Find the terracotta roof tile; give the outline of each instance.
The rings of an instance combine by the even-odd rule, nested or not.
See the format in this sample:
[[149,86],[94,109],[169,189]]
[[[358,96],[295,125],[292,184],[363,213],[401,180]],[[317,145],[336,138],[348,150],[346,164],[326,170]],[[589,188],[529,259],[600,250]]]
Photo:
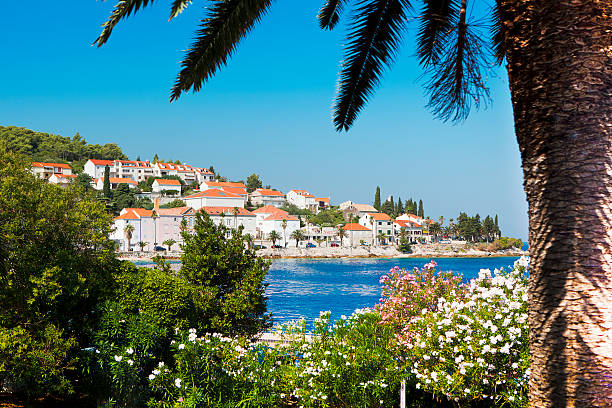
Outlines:
[[276,196],[283,197],[284,195],[282,192],[270,189],[265,189],[261,188],[254,191],[256,192],[253,193],[258,193],[263,196]]
[[180,186],[181,184],[178,180],[170,179],[156,179],[153,183],[157,182],[157,184],[162,185],[169,185]]
[[67,169],[71,169],[71,168],[68,164],[60,163],[54,163],[36,162],[32,162],[32,167],[57,167]]
[[253,211],[253,213],[258,214],[273,214],[278,213],[283,214],[287,214],[289,213],[285,211],[276,207],[270,205],[266,205]]
[[186,199],[195,198],[205,197],[228,198],[244,198],[239,195],[218,189],[208,189],[185,197]]
[[356,223],[347,223],[349,224],[344,225],[343,229],[349,231],[370,231],[372,230],[360,224]]

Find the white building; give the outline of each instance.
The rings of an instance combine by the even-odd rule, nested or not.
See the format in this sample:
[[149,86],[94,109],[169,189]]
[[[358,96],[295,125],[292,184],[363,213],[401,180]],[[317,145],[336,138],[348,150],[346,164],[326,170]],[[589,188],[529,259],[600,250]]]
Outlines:
[[398,219],[393,222],[395,236],[399,241],[399,237],[402,232],[406,233],[406,236],[410,241],[412,243],[418,242],[423,236],[423,229],[422,225],[410,220]]
[[[263,219],[261,229],[261,233],[267,238],[272,231],[276,231],[281,236],[282,240],[279,244],[284,245],[289,243],[291,235],[293,232],[300,229],[300,223],[299,219],[291,215],[278,212],[276,212]],[[284,224],[286,228],[282,228]]]
[[50,179],[54,174],[63,175],[71,175],[72,173],[71,167],[67,164],[59,163],[50,163],[36,162],[32,162],[31,169],[32,173],[39,178],[44,179]]
[[305,190],[299,190],[293,189],[288,192],[286,196],[287,202],[296,206],[301,209],[307,209],[313,211],[318,211],[318,203],[315,199],[315,196],[311,194]]
[[372,245],[372,230],[365,226],[358,223],[348,223],[342,228],[346,231],[346,235],[343,240],[342,244],[346,247],[356,247],[362,245]]
[[181,234],[181,224],[184,218],[187,224],[187,229],[191,229],[194,224],[195,210],[189,207],[180,207],[167,209],[159,208],[152,210],[148,210],[141,208],[126,208],[122,210],[119,216],[114,219],[114,230],[111,234],[110,238],[120,244],[120,248],[123,252],[128,250],[128,241],[125,229],[126,225],[132,225],[133,229],[131,239],[129,240],[130,250],[141,250],[139,242],[145,242],[144,250],[149,251],[153,251],[155,246],[162,246],[164,241],[171,239],[177,242],[171,249],[179,249],[179,244],[183,242]]
[[385,242],[393,242],[394,240],[393,227],[391,219],[388,214],[382,213],[367,213],[360,218],[359,223],[360,224],[371,229],[373,242],[379,242],[378,235],[381,233],[386,236]]
[[107,160],[89,159],[84,166],[84,172],[95,179],[104,177],[104,169],[108,164],[111,177],[130,178],[138,182],[143,181],[151,177],[157,177],[162,178],[169,175],[178,176],[187,184],[200,183],[214,178],[214,174],[207,169],[195,167],[188,165],[180,165],[172,163],[152,163],[148,161],[114,160]]
[[221,224],[225,225],[228,229],[236,229],[241,226],[244,228],[242,232],[244,234],[250,234],[254,239],[256,236],[256,215],[241,207],[205,207],[200,210],[206,212],[214,223],[218,225]]
[[286,202],[285,196],[282,192],[270,189],[260,188],[251,193],[250,198],[253,205],[259,205],[279,207],[283,206]]
[[48,178],[49,183],[54,184],[56,184],[64,187],[69,185],[70,184],[76,179],[76,175],[70,174],[63,174],[55,173]]
[[[109,177],[110,187],[112,190],[116,189],[119,184],[127,184],[130,188],[134,188],[137,186],[137,182],[129,178]],[[94,181],[93,187],[97,190],[103,190],[104,180],[103,178],[99,178]]]
[[164,163],[158,162],[153,165],[155,172],[155,177],[164,177],[169,175],[178,176],[188,185],[195,183],[199,184],[205,181],[212,181],[214,178],[214,173],[205,168],[194,167],[190,165],[184,164]]
[[368,204],[361,204],[355,203],[349,200],[339,204],[339,209],[344,213],[348,214],[349,213],[356,215],[359,217],[369,213],[374,213],[378,212],[374,207]]
[[155,179],[152,184],[152,191],[155,193],[160,193],[164,191],[168,192],[172,192],[173,195],[179,195],[180,197],[181,191],[181,184],[178,180],[172,179]]
[[187,205],[197,210],[203,207],[229,207],[231,208],[236,207],[243,208],[245,203],[244,198],[239,195],[228,192],[218,189],[209,189],[207,190],[198,192],[183,198]]

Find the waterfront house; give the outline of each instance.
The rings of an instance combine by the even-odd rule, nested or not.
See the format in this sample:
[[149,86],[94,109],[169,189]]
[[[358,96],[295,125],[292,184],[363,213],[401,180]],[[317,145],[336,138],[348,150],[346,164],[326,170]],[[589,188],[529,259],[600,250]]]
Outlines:
[[393,222],[395,236],[399,241],[399,237],[402,231],[406,234],[406,236],[410,241],[412,243],[418,242],[419,240],[423,238],[423,226],[413,221],[404,219],[398,219]]
[[363,244],[368,245],[372,245],[372,230],[365,226],[358,223],[347,223],[343,228],[347,233],[343,240],[343,246],[348,247],[356,247]]
[[344,219],[348,221],[350,215],[355,216],[359,218],[366,214],[370,213],[374,213],[378,212],[374,207],[368,204],[361,204],[355,203],[349,200],[339,204],[339,208],[343,213]]
[[[110,187],[112,190],[116,189],[119,184],[127,184],[130,188],[134,188],[137,186],[137,182],[129,178],[109,177]],[[93,185],[94,189],[99,190],[103,190],[104,180],[103,178],[99,178],[95,180]]]
[[180,196],[181,192],[181,185],[180,181],[173,179],[155,179],[152,184],[152,192],[156,193],[160,193],[165,192],[168,194],[176,195]]
[[[256,235],[256,215],[241,207],[213,206],[203,206],[200,210],[207,213],[213,222],[218,225],[222,224],[229,229],[236,229],[242,226],[243,228],[242,234],[250,234],[254,239]],[[232,234],[228,231],[228,237]]]
[[[367,213],[362,216],[359,220],[360,224],[366,227],[371,228],[373,242],[378,242],[378,236],[381,232],[388,237],[385,241],[393,242],[394,238],[393,231],[393,227],[390,216],[385,213]],[[386,242],[380,242],[380,244],[384,244]]]
[[229,207],[231,208],[236,207],[243,208],[245,203],[244,198],[239,195],[228,192],[218,189],[207,189],[184,197],[184,200],[187,205],[197,210],[204,207]]
[[286,202],[285,195],[281,192],[276,190],[260,188],[254,191],[250,195],[251,203],[254,205],[258,205],[279,207],[283,206]]
[[67,164],[57,163],[32,162],[31,169],[32,173],[39,178],[47,180],[51,178],[54,174],[63,175],[72,175],[72,168]]
[[[299,219],[291,215],[278,212],[273,212],[261,221],[260,236],[267,237],[272,231],[276,231],[282,238],[282,242],[278,244],[283,245],[290,242],[292,233],[300,228],[300,223]],[[285,224],[285,228],[283,228],[283,224]]]

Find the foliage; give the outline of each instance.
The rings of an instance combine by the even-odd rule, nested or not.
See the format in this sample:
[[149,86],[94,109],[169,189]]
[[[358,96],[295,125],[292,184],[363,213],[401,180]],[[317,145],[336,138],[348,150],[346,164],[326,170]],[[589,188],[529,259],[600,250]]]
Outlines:
[[417,215],[422,218],[426,217],[424,215],[423,204],[422,200],[419,200]]
[[259,188],[262,188],[262,182],[260,178],[257,174],[254,173],[247,177],[246,184],[246,189],[249,194]]
[[[93,319],[92,311],[97,303],[108,296],[113,287],[111,273],[115,265],[113,243],[108,238],[111,228],[111,219],[100,202],[77,186],[61,188],[38,179],[28,171],[29,165],[24,159],[0,147],[0,282],[3,288],[0,292],[0,328],[4,334],[24,331],[24,347],[15,347],[11,353],[12,361],[39,362],[37,366],[31,366],[31,372],[20,371],[2,372],[0,376],[14,384],[28,383],[27,392],[31,395],[42,395],[48,392],[69,392],[71,387],[65,381],[71,369],[70,363],[74,356],[74,345],[86,346]],[[33,383],[29,379],[35,378],[40,367],[48,368],[48,375]],[[56,359],[58,364],[51,367],[49,362]],[[68,348],[59,353],[63,345]]]
[[136,199],[134,193],[127,183],[120,183],[115,190],[112,197],[111,202],[116,213],[125,208],[133,208],[136,203]]
[[489,244],[478,244],[477,249],[488,251],[496,251],[510,249],[514,248],[517,249],[521,249],[523,245],[523,241],[521,239],[505,237],[501,237]]
[[287,211],[290,215],[294,215],[299,216],[297,215],[308,216],[306,217],[311,216],[313,215],[312,211],[311,211],[307,209],[301,209],[295,205],[290,203],[285,202],[281,207],[278,207],[282,210]]
[[170,250],[171,250],[172,244],[173,246],[176,242],[176,240],[172,239],[168,239],[163,242],[163,245],[167,246],[167,249]]
[[74,171],[78,172],[82,171],[83,166],[88,159],[126,160],[127,158],[116,144],[93,145],[87,143],[77,132],[72,138],[41,132],[37,132],[26,128],[10,126],[6,127],[0,125],[0,142],[3,142],[8,150],[27,157],[32,161],[60,163],[70,162]]
[[305,239],[306,237],[302,231],[298,229],[294,231],[293,231],[291,235],[290,236],[291,239],[295,239],[296,241],[296,249],[298,246],[299,242]]
[[393,217],[395,214],[395,206],[393,201],[393,197],[391,195],[390,199],[385,201],[382,205],[380,209],[380,211],[389,215]]
[[407,254],[411,253],[412,251],[410,240],[408,237],[401,237],[399,242],[398,249],[401,252]]
[[313,224],[320,226],[334,226],[345,223],[342,211],[335,209],[328,209],[324,210],[320,210],[317,214],[313,214],[307,217],[308,221]]
[[474,217],[470,217],[462,211],[457,218],[457,223],[453,225],[453,235],[461,237],[465,240],[474,242],[486,240],[488,242],[492,237],[501,235],[501,232],[490,216],[486,217],[483,223],[478,213]]
[[103,182],[103,188],[102,193],[103,191],[103,196],[107,198],[111,198],[111,194],[110,173],[110,169],[108,165],[105,165],[104,171]]
[[268,235],[268,239],[272,241],[273,245],[277,244],[276,243],[276,241],[278,241],[282,238],[279,233],[275,230],[272,230]]
[[381,209],[381,195],[380,188],[378,185],[376,189],[375,196],[373,206],[375,209],[380,211]]
[[436,396],[460,403],[491,400],[496,406],[506,404],[510,406],[522,407],[527,405],[526,395],[529,372],[528,349],[526,258],[517,261],[512,272],[496,271],[492,277],[490,270],[481,270],[478,278],[470,281],[469,285],[459,285],[461,277],[446,273],[435,274],[435,262],[429,263],[423,270],[412,273],[392,269],[389,276],[382,276],[381,281],[384,285],[382,302],[379,307],[383,322],[394,328],[396,333],[396,345],[403,353],[406,362],[417,381],[416,388],[422,388]]
[[176,199],[164,205],[160,205],[160,208],[174,208],[185,207],[186,205],[185,201],[184,201],[180,199]]
[[85,173],[81,173],[79,174],[78,174],[75,180],[75,184],[80,185],[83,189],[87,191],[92,189],[91,183],[92,177]]
[[199,301],[206,312],[202,317],[209,329],[224,333],[253,335],[268,327],[270,318],[266,311],[265,285],[263,281],[270,265],[269,262],[256,256],[253,250],[245,249],[241,226],[230,233],[225,225],[216,225],[205,213],[197,212],[193,232],[182,231],[183,243],[182,267],[180,273],[190,284],[197,286],[201,296]]

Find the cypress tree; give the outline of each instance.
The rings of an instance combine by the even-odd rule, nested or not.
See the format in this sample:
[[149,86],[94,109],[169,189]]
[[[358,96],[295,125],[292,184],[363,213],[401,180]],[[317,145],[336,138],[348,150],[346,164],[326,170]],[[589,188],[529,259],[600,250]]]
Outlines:
[[376,210],[380,211],[381,207],[380,188],[381,187],[377,186],[374,201],[374,205],[373,205]]
[[110,198],[111,194],[110,181],[110,170],[108,165],[106,165],[104,170],[103,189],[103,194],[106,198]]
[[159,158],[157,154],[155,154],[153,159],[153,163],[157,163],[159,160]]
[[424,213],[422,200],[419,200],[418,213],[417,215],[422,218],[424,217]]
[[498,216],[496,213],[494,222],[496,227],[499,227],[498,222]]
[[396,216],[398,216],[402,214],[404,208],[402,202],[401,197],[399,197],[396,209]]

